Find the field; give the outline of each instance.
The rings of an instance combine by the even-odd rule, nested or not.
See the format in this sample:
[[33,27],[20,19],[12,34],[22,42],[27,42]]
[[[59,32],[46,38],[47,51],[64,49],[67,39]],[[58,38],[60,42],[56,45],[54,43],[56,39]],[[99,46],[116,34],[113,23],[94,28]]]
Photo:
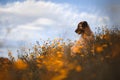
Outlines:
[[[120,32],[119,28],[105,29],[99,29],[98,27],[97,31],[98,30],[96,34],[95,35],[94,49],[93,50],[87,49],[88,53],[87,54],[82,52],[81,53],[81,49],[76,49],[76,52],[80,52],[75,56],[71,56],[70,53],[71,53],[70,49],[74,42],[70,40],[58,39],[43,41],[42,40],[43,44],[40,44],[40,42],[36,42],[36,45],[34,45],[33,49],[28,49],[18,50],[18,58],[16,59],[12,56],[12,52],[8,52],[9,58],[5,58],[1,57],[0,60],[0,80],[120,80]],[[81,46],[80,48],[84,49],[85,48]]]

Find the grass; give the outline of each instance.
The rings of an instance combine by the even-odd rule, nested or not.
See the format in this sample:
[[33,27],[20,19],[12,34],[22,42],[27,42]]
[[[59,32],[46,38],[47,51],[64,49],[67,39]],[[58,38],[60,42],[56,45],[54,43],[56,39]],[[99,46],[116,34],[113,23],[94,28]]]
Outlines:
[[[63,39],[59,39],[43,41],[43,43],[42,45],[37,41],[33,48],[34,49],[23,49],[22,51],[18,51],[18,58],[16,59],[13,57],[11,52],[8,53],[9,57],[10,58],[5,58],[1,57],[0,60],[0,80],[120,80],[120,75],[119,77],[120,71],[120,32],[119,28],[116,28],[112,29],[102,29],[100,32],[98,28],[98,32],[95,36],[94,49],[94,54],[93,56],[92,50],[88,50],[91,48],[87,48],[88,53],[87,56],[85,52],[78,51],[80,52],[74,56],[74,57],[69,54],[71,53],[70,49],[73,44],[74,43],[70,40],[64,41]],[[82,47],[83,49],[85,48],[83,47]]]

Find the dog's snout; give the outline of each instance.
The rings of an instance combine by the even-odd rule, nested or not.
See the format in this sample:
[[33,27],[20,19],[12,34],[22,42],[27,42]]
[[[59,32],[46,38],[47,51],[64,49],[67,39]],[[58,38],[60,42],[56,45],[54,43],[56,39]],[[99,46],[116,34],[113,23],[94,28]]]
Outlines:
[[78,30],[78,29],[76,29],[75,31],[77,34]]

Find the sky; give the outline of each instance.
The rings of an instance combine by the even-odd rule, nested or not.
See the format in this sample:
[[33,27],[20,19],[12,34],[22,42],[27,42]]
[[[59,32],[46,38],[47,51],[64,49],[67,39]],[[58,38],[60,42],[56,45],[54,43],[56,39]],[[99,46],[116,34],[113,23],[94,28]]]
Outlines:
[[120,0],[0,0],[0,54],[2,54],[3,50],[2,51],[3,48],[8,49],[12,47],[14,48],[17,46],[22,46],[26,43],[33,43],[40,40],[40,39],[47,40],[48,38],[52,39],[61,37],[67,39],[67,38],[76,40],[78,37],[78,35],[73,31],[76,29],[77,25],[80,21],[87,21],[94,33],[96,28],[94,27],[110,25],[108,26],[115,25],[119,25],[120,18],[119,13],[120,15]]

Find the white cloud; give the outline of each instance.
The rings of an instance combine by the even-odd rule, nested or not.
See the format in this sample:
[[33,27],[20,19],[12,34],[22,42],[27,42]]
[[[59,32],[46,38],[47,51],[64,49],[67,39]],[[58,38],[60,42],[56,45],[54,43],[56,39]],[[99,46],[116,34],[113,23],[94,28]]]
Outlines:
[[38,26],[36,25],[40,26],[38,25],[47,26],[51,26],[55,24],[55,21],[51,20],[53,19],[45,18],[42,18],[38,19],[31,24],[30,25]]
[[[105,16],[101,16],[96,14],[92,14],[82,11],[84,12],[79,12],[79,9],[75,8],[72,6],[68,4],[60,4],[51,2],[41,1],[28,0],[23,2],[18,2],[10,3],[6,5],[2,6],[0,6],[0,21],[1,27],[14,27],[14,28],[11,32],[11,33],[8,37],[9,39],[24,40],[22,39],[28,40],[33,39],[39,39],[39,37],[44,38],[54,38],[55,36],[57,37],[60,33],[61,35],[62,31],[69,30],[70,34],[70,36],[74,35],[74,30],[79,21],[84,20],[88,21],[93,27],[93,25],[95,26],[99,24],[105,24],[105,20],[107,22],[109,22],[109,18]],[[0,36],[2,36],[1,34]],[[27,36],[29,37],[26,37]],[[37,35],[37,38],[36,37]]]

